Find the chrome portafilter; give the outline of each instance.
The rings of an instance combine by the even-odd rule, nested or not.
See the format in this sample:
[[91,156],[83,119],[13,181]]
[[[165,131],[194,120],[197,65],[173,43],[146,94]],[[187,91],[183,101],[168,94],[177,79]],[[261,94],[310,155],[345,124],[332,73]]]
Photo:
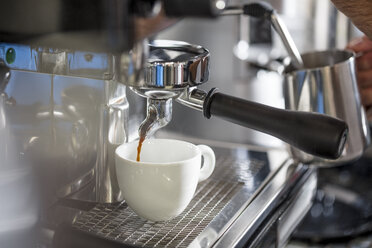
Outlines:
[[149,135],[170,122],[172,114],[172,99],[182,104],[202,112],[205,117],[209,119],[213,116],[219,117],[228,121],[272,135],[279,138],[297,148],[313,155],[330,159],[337,159],[343,151],[348,132],[347,124],[343,121],[329,116],[316,113],[284,110],[271,107],[220,93],[215,87],[208,92],[196,88],[198,85],[207,82],[209,75],[209,54],[208,50],[200,46],[178,41],[162,40],[156,40],[149,45],[149,57],[145,70],[145,80],[130,88],[140,95],[147,98],[147,117],[140,126],[139,131],[141,137]]
[[132,87],[133,91],[142,96],[153,99],[168,99],[177,97],[182,94],[187,87],[191,87],[199,85],[208,81],[209,75],[209,62],[210,56],[209,51],[201,46],[195,45],[180,41],[162,40],[154,40],[149,45],[149,57],[146,63],[145,71],[144,82],[139,85],[141,87]]
[[132,86],[131,89],[138,94],[147,98],[147,116],[140,126],[139,131],[140,138],[153,133],[160,128],[165,126],[171,121],[172,113],[172,99],[176,99],[186,92],[188,88],[197,86],[208,81],[209,75],[209,60],[210,56],[209,51],[201,46],[195,45],[180,41],[160,40],[154,40],[149,45],[149,57],[146,63],[144,79],[138,86]]

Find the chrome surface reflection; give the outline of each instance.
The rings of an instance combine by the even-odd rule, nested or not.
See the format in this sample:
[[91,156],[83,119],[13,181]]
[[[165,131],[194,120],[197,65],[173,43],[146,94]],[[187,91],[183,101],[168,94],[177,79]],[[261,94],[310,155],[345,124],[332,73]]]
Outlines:
[[[18,143],[14,140],[15,134],[9,122],[9,117],[7,114],[7,108],[14,106],[15,102],[13,98],[8,96],[6,92],[9,86],[10,74],[10,70],[2,64],[0,66],[0,151],[0,196],[1,200],[0,207],[0,240],[1,246],[8,247],[20,247],[29,245],[32,241],[31,232],[36,225],[39,217],[39,202],[40,196],[38,193],[35,173],[32,165],[26,160],[22,151],[17,149]],[[21,235],[28,238],[20,239],[16,235]]]
[[[0,51],[6,51],[12,49],[14,56],[11,61],[7,60],[5,53],[0,53],[4,66],[0,68],[0,73],[6,78],[0,85],[1,94],[0,117],[1,126],[9,135],[2,135],[4,156],[12,156],[27,161],[29,169],[36,178],[43,207],[48,207],[61,198],[70,198],[82,200],[106,202],[113,202],[123,200],[117,185],[114,167],[114,150],[119,145],[138,136],[136,130],[143,116],[144,102],[132,95],[127,96],[127,89],[125,85],[119,84],[115,78],[126,73],[124,68],[120,69],[120,73],[116,73],[123,59],[131,56],[88,53],[69,50],[39,48],[22,45],[0,43]],[[135,104],[130,111],[128,98],[132,99]],[[82,194],[78,191],[88,187],[92,188]],[[136,63],[133,59],[127,63]],[[126,69],[135,72],[132,67]],[[10,150],[8,144],[13,144]],[[131,122],[132,128],[128,127]]]

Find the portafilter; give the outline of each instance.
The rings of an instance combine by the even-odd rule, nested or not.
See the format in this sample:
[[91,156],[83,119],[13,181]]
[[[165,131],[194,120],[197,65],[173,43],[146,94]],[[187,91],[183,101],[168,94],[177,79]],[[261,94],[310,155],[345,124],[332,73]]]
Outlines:
[[207,81],[209,77],[209,67],[210,55],[208,50],[201,46],[179,41],[163,40],[155,40],[149,44],[149,57],[146,64],[144,80],[135,85],[131,85],[132,90],[148,99],[147,112],[147,118],[141,125],[139,131],[142,135],[151,133],[167,124],[171,119],[172,98],[182,104],[202,112],[204,116],[209,119],[213,116],[219,117],[228,121],[272,135],[303,151],[323,158],[336,159],[340,156],[347,138],[348,130],[347,124],[342,120],[318,113],[313,113],[279,109],[221,93],[215,87],[208,92],[198,89],[197,86]]

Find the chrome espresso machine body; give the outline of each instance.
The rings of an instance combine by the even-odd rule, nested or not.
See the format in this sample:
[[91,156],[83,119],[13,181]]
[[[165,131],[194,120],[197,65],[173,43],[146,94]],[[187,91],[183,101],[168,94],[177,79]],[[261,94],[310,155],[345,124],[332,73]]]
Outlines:
[[[146,39],[173,23],[174,19],[166,19],[163,14],[174,17],[216,17],[227,7],[224,1],[178,1],[125,0],[95,1],[67,1],[17,0],[4,4],[0,11],[0,81],[0,242],[11,247],[127,247],[259,247],[284,246],[290,235],[311,206],[317,183],[316,170],[310,166],[293,161],[285,149],[201,139],[173,128],[169,133],[165,126],[171,121],[173,100],[203,112],[205,116],[215,115],[240,124],[278,136],[288,142],[317,155],[337,157],[343,149],[348,127],[342,121],[318,115],[292,113],[237,99],[212,90],[208,92],[197,89],[198,85],[207,81],[209,76],[209,51],[202,47],[182,42],[154,41],[149,45]],[[140,219],[124,202],[116,181],[114,158],[115,148],[122,143],[137,139],[140,132],[150,135],[160,128],[164,131],[155,135],[182,139],[208,144],[214,148],[217,156],[216,170],[211,178],[200,184],[194,198],[184,213],[171,221],[155,223]],[[338,140],[318,150],[272,125],[275,115],[291,117],[290,120],[307,120],[298,134],[302,137],[309,126],[325,123],[327,128],[336,125],[337,134],[329,132]],[[246,110],[249,105],[253,118],[240,119],[242,109]],[[220,108],[225,105],[223,99],[234,104],[226,111]],[[31,1],[33,6],[41,6],[34,11],[29,11]],[[293,121],[283,123],[292,128]],[[175,125],[183,120],[174,119]],[[311,137],[318,142],[323,138]]]

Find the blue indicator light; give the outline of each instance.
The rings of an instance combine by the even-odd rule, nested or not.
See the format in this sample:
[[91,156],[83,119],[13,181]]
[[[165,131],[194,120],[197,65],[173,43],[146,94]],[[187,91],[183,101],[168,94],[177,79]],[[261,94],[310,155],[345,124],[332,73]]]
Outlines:
[[163,66],[161,65],[157,65],[156,68],[156,83],[155,81],[156,86],[161,86],[161,87],[165,86],[163,84]]

